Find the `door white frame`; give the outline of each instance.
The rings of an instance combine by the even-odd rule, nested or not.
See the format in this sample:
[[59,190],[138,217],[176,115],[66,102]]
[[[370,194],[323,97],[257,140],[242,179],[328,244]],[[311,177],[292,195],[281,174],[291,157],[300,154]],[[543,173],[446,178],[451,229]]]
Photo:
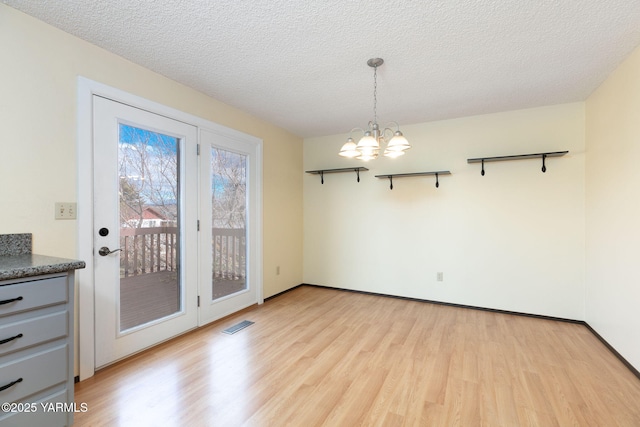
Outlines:
[[214,147],[245,156],[247,164],[246,176],[247,202],[246,235],[247,247],[247,285],[245,290],[216,300],[212,299],[212,241],[205,238],[200,238],[200,306],[198,311],[199,325],[201,326],[219,319],[256,303],[258,296],[254,283],[253,277],[257,275],[253,260],[257,257],[255,252],[256,246],[254,242],[257,237],[255,229],[255,212],[259,205],[255,198],[256,188],[260,182],[253,175],[256,165],[255,146],[247,144],[240,140],[229,138],[228,136],[205,129],[200,129],[200,181],[202,185],[200,191],[201,211],[204,216],[200,220],[201,230],[208,230],[206,235],[211,235],[212,224],[211,217],[211,148]]
[[77,77],[77,173],[78,215],[77,219],[78,233],[78,258],[85,260],[86,268],[76,271],[77,285],[77,305],[78,333],[76,341],[75,355],[78,366],[80,381],[93,376],[95,371],[94,296],[93,233],[93,181],[92,100],[94,94],[160,115],[184,122],[202,129],[207,129],[256,146],[256,172],[260,183],[256,189],[256,214],[255,256],[253,260],[256,271],[254,282],[257,289],[258,304],[263,304],[262,277],[262,164],[263,141],[258,138],[149,100],[83,77]]
[[[119,184],[121,153],[119,149],[121,138],[120,125],[126,125],[175,138],[176,177],[173,183],[176,187],[178,223],[176,260],[180,266],[175,284],[180,296],[172,313],[153,322],[125,331],[121,329],[121,262],[123,255],[117,252],[115,256],[101,256],[94,254],[95,317],[96,349],[96,368],[101,367],[198,326],[198,308],[197,304],[198,286],[198,232],[197,228],[198,212],[198,158],[197,154],[198,128],[194,126],[98,96],[94,96],[93,104],[94,196],[94,249],[103,246],[120,248],[122,244]],[[108,236],[98,236],[97,230],[102,226],[112,230]],[[151,171],[152,178],[158,178]]]

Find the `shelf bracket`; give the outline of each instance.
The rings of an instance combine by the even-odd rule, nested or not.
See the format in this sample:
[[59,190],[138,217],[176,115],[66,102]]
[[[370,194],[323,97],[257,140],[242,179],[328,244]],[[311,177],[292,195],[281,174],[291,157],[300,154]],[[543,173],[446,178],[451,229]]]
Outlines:
[[393,190],[393,176],[391,175],[388,176],[390,183],[390,190]]
[[321,184],[324,184],[324,171],[320,171],[321,180]]
[[360,180],[359,169],[357,168],[355,169],[354,169],[356,173],[357,177],[357,181],[359,184]]
[[435,187],[438,188],[439,188],[439,183],[438,176],[439,178],[439,173],[435,172],[437,173],[435,173],[436,181]]
[[481,175],[483,176],[485,175],[485,171],[484,166],[485,159],[482,159],[481,166]]
[[545,154],[543,154],[542,157],[542,167],[541,169],[543,173],[546,173],[546,167],[545,163],[547,155]]

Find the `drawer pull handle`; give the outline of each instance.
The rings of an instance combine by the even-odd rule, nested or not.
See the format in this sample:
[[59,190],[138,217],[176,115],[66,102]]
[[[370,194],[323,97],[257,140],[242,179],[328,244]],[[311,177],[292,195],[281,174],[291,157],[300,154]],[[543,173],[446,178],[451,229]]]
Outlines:
[[0,341],[0,345],[1,345],[19,338],[23,337],[23,334],[21,333],[17,335],[12,337],[1,340]]
[[10,303],[16,301],[20,301],[24,299],[22,298],[24,297],[20,296],[19,297],[11,299],[0,301],[0,305],[2,305]]
[[20,378],[7,384],[1,387],[0,388],[0,392],[5,390],[13,386],[18,383],[22,382],[24,378]]

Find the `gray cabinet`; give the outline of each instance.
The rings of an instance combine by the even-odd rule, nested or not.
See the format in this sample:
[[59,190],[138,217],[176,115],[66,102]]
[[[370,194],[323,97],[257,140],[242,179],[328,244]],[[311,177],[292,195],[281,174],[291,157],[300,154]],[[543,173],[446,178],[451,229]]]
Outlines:
[[73,270],[68,272],[0,281],[0,404],[5,404],[0,411],[0,426],[44,426],[48,427],[69,426],[73,423],[73,412],[83,408],[74,404],[73,353],[73,307],[74,275]]

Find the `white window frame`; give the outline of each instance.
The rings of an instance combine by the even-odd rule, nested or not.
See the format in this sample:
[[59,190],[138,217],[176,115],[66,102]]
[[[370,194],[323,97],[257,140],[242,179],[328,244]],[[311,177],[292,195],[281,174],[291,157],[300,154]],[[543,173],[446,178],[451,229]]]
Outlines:
[[262,175],[263,141],[258,138],[172,108],[80,76],[77,80],[77,177],[78,213],[77,222],[78,232],[78,258],[85,260],[86,268],[76,271],[77,288],[76,307],[78,323],[78,340],[76,340],[75,353],[80,381],[86,379],[94,375],[95,369],[94,302],[93,263],[93,236],[94,232],[93,215],[93,147],[92,122],[93,118],[92,103],[93,96],[97,95],[160,115],[240,140],[255,146],[256,160],[256,171],[258,182],[254,203],[256,203],[256,218],[255,257],[252,261],[256,270],[255,280],[258,304],[263,304],[262,227]]

